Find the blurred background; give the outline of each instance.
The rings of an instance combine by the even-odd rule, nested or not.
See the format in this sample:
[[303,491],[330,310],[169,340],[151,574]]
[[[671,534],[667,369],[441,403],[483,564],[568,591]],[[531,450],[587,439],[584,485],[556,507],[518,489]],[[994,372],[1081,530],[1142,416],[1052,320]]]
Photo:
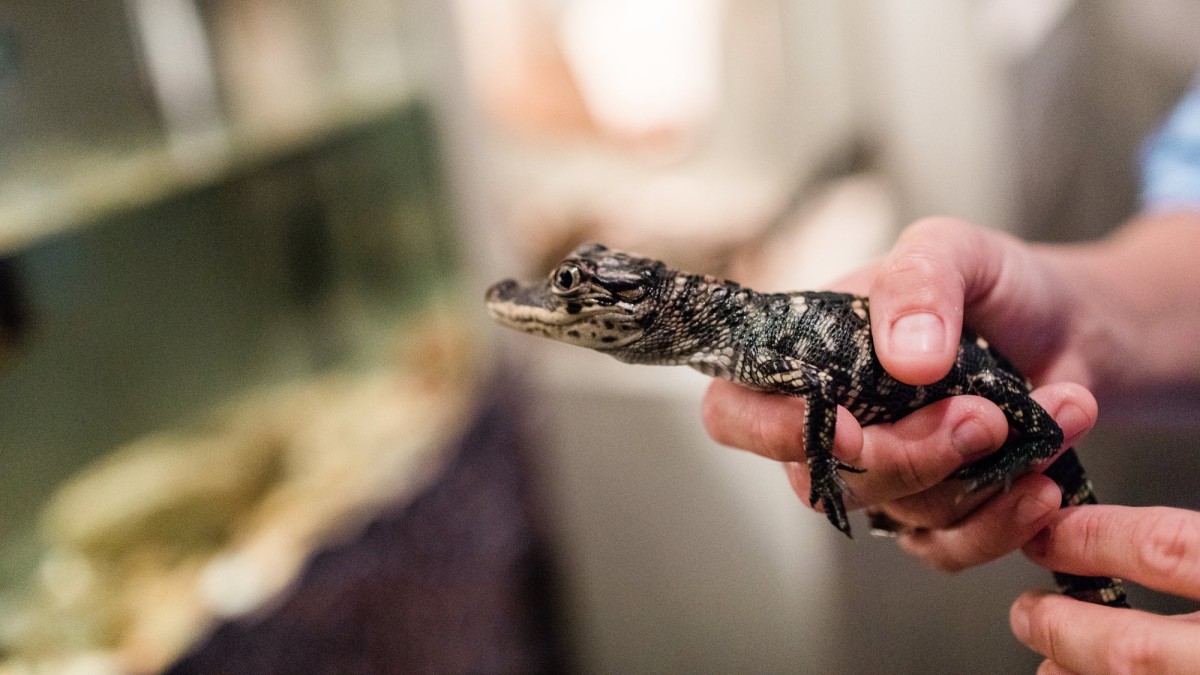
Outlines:
[[[491,327],[483,314],[482,289],[502,276],[536,276],[582,239],[598,240],[772,291],[820,287],[884,251],[907,221],[947,213],[1042,241],[1100,237],[1136,210],[1138,148],[1188,86],[1200,62],[1200,7],[1189,0],[1086,2],[1067,0],[457,0],[6,0],[0,7],[0,673],[523,672],[1030,672],[1038,662],[1009,636],[1006,607],[1023,588],[1049,585],[1048,575],[1017,556],[949,578],[925,569],[884,540],[845,540],[795,498],[776,465],[711,443],[699,425],[704,376],[680,369],[645,369]],[[1195,507],[1193,433],[1109,426],[1090,436],[1082,452],[1105,501]],[[1137,605],[1166,612],[1195,608],[1135,588]]]

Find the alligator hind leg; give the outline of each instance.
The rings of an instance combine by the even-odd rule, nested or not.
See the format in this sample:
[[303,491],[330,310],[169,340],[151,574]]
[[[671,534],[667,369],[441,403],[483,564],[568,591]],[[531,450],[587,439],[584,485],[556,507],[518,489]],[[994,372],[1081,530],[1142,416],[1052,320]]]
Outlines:
[[973,491],[1001,483],[1007,484],[1022,471],[1054,455],[1062,445],[1063,435],[1060,427],[1044,409],[1028,395],[1029,388],[1021,378],[1003,371],[993,371],[978,374],[969,381],[966,393],[983,396],[998,405],[1017,434],[992,454],[958,470],[952,477],[969,481],[968,489]]
[[[1010,424],[1019,434],[994,453],[955,472],[954,477],[971,481],[967,489],[976,490],[1002,482],[1007,484],[1016,474],[1054,455],[1063,443],[1063,432],[1051,416],[1028,395],[1028,387],[1020,378],[1005,372],[980,374],[969,383],[968,392],[986,397],[1001,408]],[[1122,582],[1116,578],[1073,575],[1055,571],[1054,575],[1061,591],[1070,597],[1089,602],[1114,607],[1129,607]],[[1074,451],[1069,449],[1045,470],[1045,475],[1053,479],[1063,491],[1062,507],[1097,503],[1092,487]]]

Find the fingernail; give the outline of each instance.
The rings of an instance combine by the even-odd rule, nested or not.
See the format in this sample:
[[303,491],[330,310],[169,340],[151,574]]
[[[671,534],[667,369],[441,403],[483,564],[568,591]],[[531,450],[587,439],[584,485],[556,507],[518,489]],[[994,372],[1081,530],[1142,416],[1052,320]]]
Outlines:
[[1089,418],[1079,406],[1073,403],[1067,402],[1059,408],[1054,416],[1060,427],[1069,435],[1085,429],[1089,426],[1090,422]]
[[891,327],[891,346],[894,351],[910,354],[925,354],[939,352],[945,343],[945,326],[940,316],[927,312],[920,312],[905,315],[894,321]]
[[955,450],[962,456],[969,459],[974,458],[992,450],[994,441],[990,432],[982,423],[972,417],[959,423],[953,430],[951,436],[951,441]]
[[1029,613],[1034,595],[1027,593],[1020,596],[1014,603],[1010,612],[1010,626],[1015,637],[1020,641],[1024,643],[1028,642],[1030,635],[1030,620]]

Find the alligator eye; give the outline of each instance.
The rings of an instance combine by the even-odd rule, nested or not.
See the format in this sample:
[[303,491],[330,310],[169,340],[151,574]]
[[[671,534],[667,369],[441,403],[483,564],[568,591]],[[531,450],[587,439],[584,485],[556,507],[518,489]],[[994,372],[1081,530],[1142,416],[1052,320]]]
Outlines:
[[564,293],[573,291],[581,284],[582,274],[579,268],[573,265],[562,265],[555,273],[553,279],[553,284],[554,290]]

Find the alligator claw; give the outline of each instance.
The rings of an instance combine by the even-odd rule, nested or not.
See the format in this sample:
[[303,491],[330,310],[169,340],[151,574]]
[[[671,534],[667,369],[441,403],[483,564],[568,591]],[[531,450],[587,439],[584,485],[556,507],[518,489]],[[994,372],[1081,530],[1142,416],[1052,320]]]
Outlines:
[[861,474],[866,472],[868,470],[847,463],[835,458],[834,459],[835,465],[837,470],[851,472],[849,473]]
[[831,524],[848,537],[852,536],[851,529],[843,496],[848,493],[848,489],[838,474],[838,470],[846,470],[856,473],[861,473],[865,470],[845,464],[833,457],[826,461],[810,461],[810,474],[811,478],[810,505],[814,507],[819,503]]

